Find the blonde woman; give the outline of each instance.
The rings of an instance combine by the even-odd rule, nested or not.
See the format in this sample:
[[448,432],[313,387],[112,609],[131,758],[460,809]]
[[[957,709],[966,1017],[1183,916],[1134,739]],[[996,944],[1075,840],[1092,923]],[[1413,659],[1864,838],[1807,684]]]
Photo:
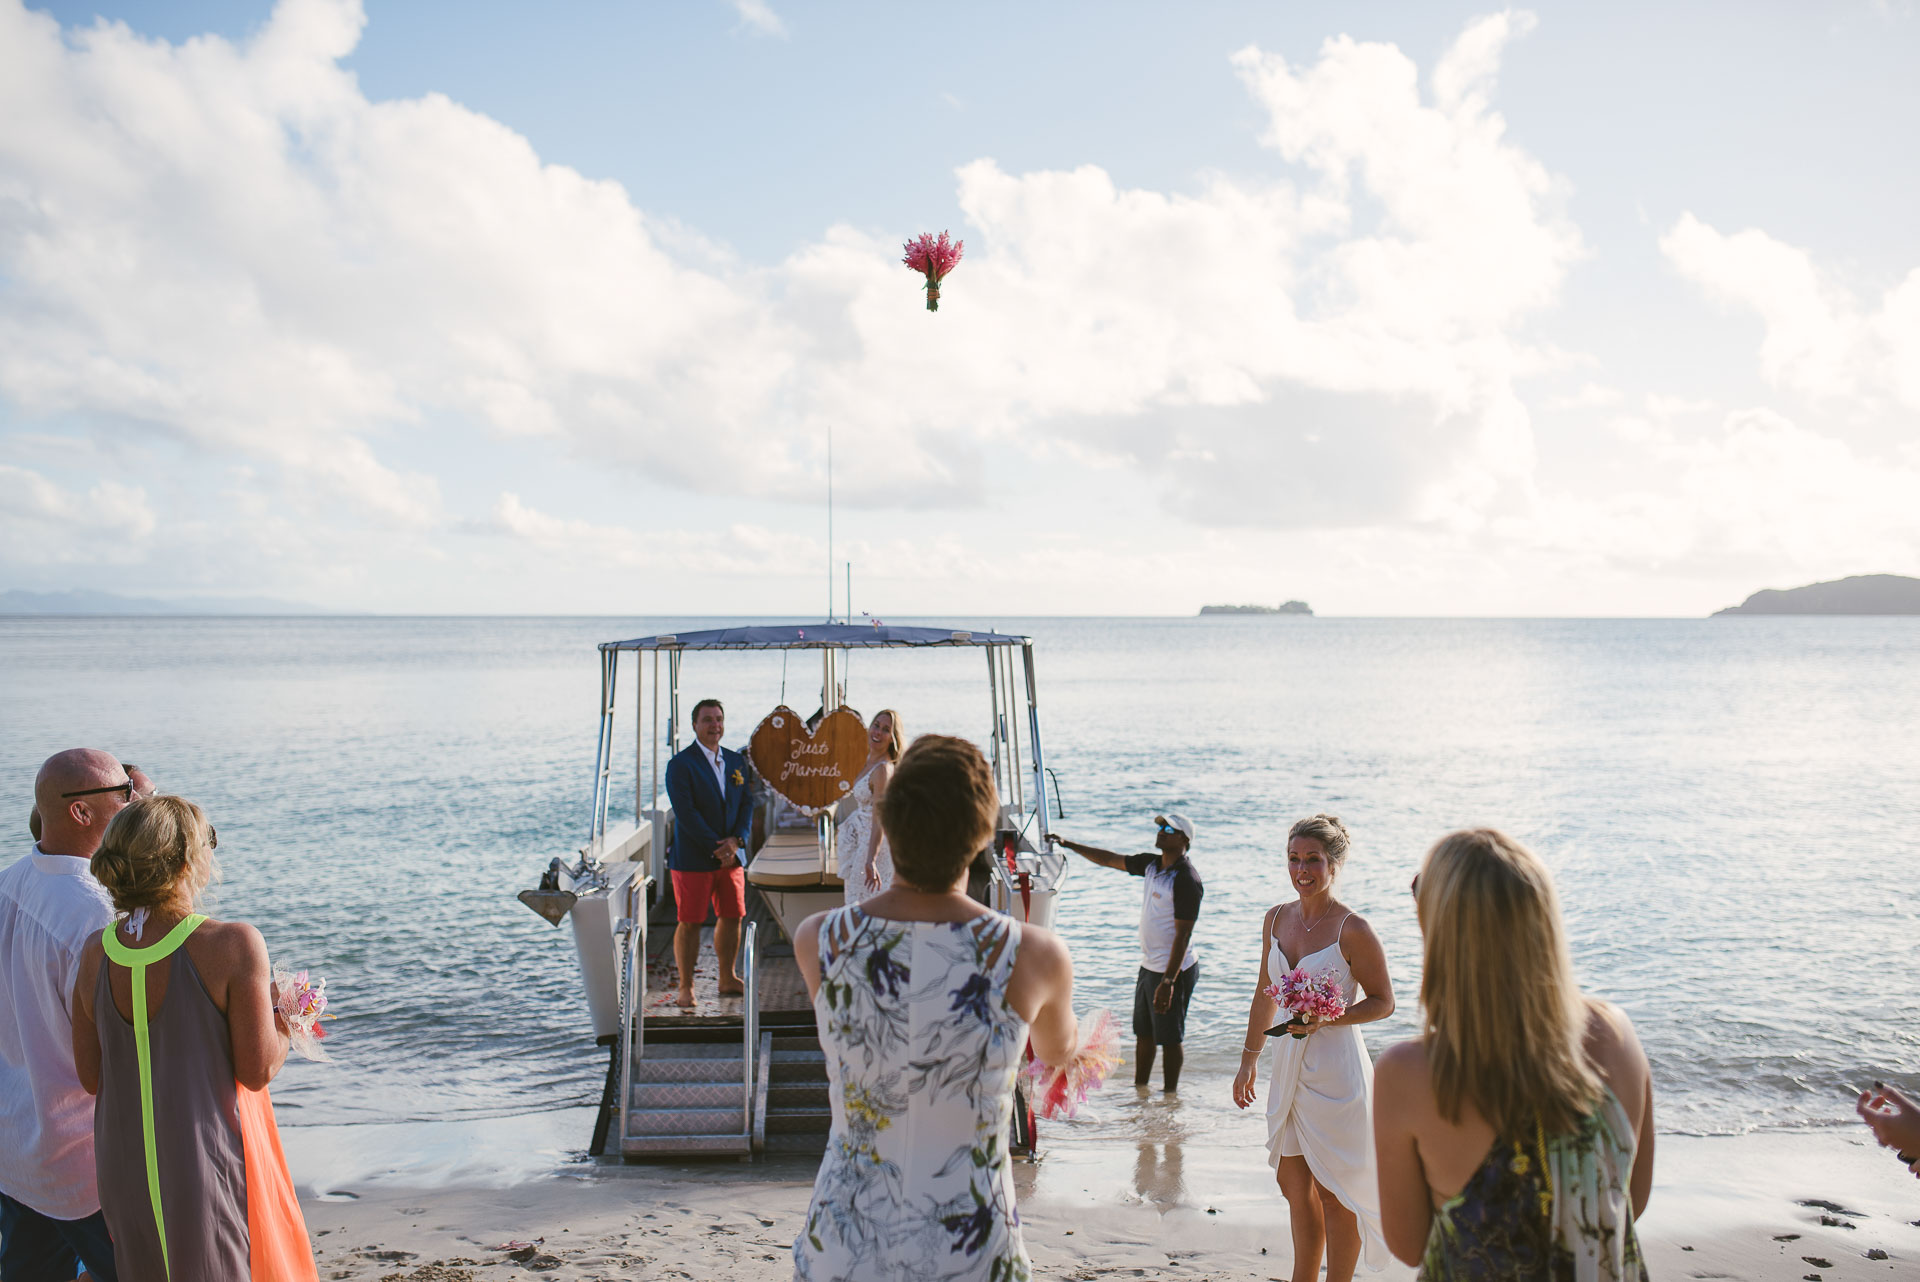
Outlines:
[[846,904],[856,904],[892,886],[893,865],[886,835],[875,818],[902,751],[904,737],[896,711],[885,708],[874,715],[868,727],[868,756],[849,798],[853,809],[839,824],[837,842]]
[[213,921],[193,909],[214,872],[215,832],[198,806],[177,796],[138,798],[116,815],[90,865],[121,917],[85,945],[72,1002],[75,1061],[82,1086],[95,1095],[95,1157],[102,1211],[113,1240],[117,1272],[122,1279],[313,1282],[318,1275],[280,1144],[266,1087],[286,1059],[289,1038],[275,1008],[267,952],[259,932],[246,923]]
[[1261,970],[1252,999],[1241,1065],[1233,1086],[1233,1099],[1242,1110],[1254,1102],[1257,1062],[1280,1008],[1265,990],[1295,967],[1317,976],[1330,971],[1337,976],[1348,1009],[1337,1020],[1290,1021],[1293,1035],[1276,1036],[1267,1110],[1269,1159],[1289,1208],[1294,1282],[1315,1282],[1324,1250],[1328,1282],[1349,1282],[1362,1259],[1372,1272],[1386,1267],[1386,1244],[1381,1234],[1372,1146],[1373,1068],[1357,1025],[1390,1017],[1395,1005],[1384,949],[1369,925],[1335,896],[1336,881],[1350,849],[1350,834],[1337,815],[1317,814],[1292,825],[1287,847],[1289,877],[1298,900],[1270,908],[1263,925]]
[[1413,883],[1424,942],[1423,1036],[1387,1049],[1377,1064],[1376,1144],[1383,1223],[1389,1247],[1430,1282],[1486,1278],[1626,1282],[1648,1278],[1632,1224],[1648,1203],[1653,1161],[1653,1105],[1649,1063],[1625,1014],[1579,991],[1551,877],[1536,855],[1500,831],[1482,829],[1452,833],[1432,847]]

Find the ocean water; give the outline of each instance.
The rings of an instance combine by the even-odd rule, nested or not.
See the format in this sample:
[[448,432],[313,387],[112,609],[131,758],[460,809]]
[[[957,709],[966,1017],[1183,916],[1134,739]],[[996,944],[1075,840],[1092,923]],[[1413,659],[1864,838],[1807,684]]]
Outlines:
[[[1401,1010],[1365,1031],[1375,1050],[1415,1028],[1420,950],[1407,884],[1428,844],[1459,825],[1496,824],[1528,841],[1555,869],[1583,984],[1629,1011],[1653,1061],[1661,1129],[1702,1134],[1845,1124],[1854,1085],[1875,1076],[1920,1085],[1920,858],[1920,619],[1446,620],[1228,619],[952,619],[1034,636],[1048,761],[1060,775],[1064,834],[1126,852],[1149,847],[1155,810],[1181,809],[1200,827],[1193,855],[1209,887],[1196,939],[1203,955],[1179,1111],[1152,1114],[1124,1083],[1097,1098],[1069,1134],[1260,1142],[1263,1125],[1226,1101],[1257,969],[1261,913],[1288,892],[1282,845],[1292,819],[1322,809],[1344,816],[1356,840],[1339,892],[1384,939]],[[106,747],[206,806],[220,831],[224,872],[212,910],[258,924],[276,957],[326,974],[335,1003],[331,1064],[290,1063],[274,1090],[283,1125],[384,1124],[529,1114],[597,1101],[606,1053],[593,1046],[567,931],[548,927],[512,897],[585,837],[591,787],[600,641],[700,625],[689,619],[340,619],[0,619],[0,815],[14,813],[15,853],[25,853],[33,771],[48,752],[78,743]],[[896,707],[906,730],[985,735],[986,667],[977,651],[854,655],[848,701],[865,713]],[[1137,959],[1138,881],[1081,863],[1061,905],[1083,1005],[1128,1010]],[[682,692],[726,700],[734,744],[778,701],[811,708],[819,693],[818,659],[730,653],[686,658]],[[618,802],[632,813],[632,670],[622,686]]]

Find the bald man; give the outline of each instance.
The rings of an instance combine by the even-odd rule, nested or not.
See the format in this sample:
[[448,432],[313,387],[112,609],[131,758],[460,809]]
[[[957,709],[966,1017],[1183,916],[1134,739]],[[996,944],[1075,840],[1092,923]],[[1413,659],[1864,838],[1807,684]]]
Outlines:
[[73,1058],[70,1000],[85,941],[112,921],[111,902],[88,868],[112,818],[136,797],[139,786],[113,755],[95,749],[70,749],[48,758],[36,778],[34,813],[40,824],[40,839],[27,854],[0,871],[0,1278],[8,1282],[68,1282],[82,1269],[97,1282],[117,1282],[110,1240],[99,1209],[93,1151],[93,1099],[80,1085]]

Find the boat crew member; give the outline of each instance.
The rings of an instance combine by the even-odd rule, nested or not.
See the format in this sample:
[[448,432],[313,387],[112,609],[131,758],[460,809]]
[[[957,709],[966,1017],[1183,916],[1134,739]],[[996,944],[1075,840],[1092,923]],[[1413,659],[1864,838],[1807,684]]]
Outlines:
[[735,967],[745,903],[744,859],[753,816],[746,757],[720,746],[725,727],[723,706],[717,699],[701,699],[691,713],[696,742],[670,760],[664,777],[674,816],[669,866],[676,902],[677,927],[673,944],[679,984],[677,1004],[686,1009],[695,1006],[693,983],[703,927],[710,905],[716,917],[714,940],[721,995],[741,995],[745,989]]
[[1199,974],[1198,955],[1190,943],[1203,895],[1202,881],[1188,854],[1196,828],[1188,818],[1177,813],[1156,817],[1155,851],[1125,856],[1053,835],[1055,841],[1096,864],[1128,872],[1145,880],[1140,926],[1143,960],[1137,977],[1133,1013],[1133,1028],[1137,1041],[1135,1085],[1147,1087],[1157,1050],[1164,1052],[1164,1089],[1175,1094],[1183,1061],[1184,1030],[1189,1003]]

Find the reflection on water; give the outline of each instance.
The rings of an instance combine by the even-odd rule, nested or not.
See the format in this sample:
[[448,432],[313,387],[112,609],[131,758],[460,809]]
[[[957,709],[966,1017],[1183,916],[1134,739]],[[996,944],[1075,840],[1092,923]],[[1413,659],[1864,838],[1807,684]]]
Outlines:
[[[1228,1101],[1266,907],[1287,895],[1280,844],[1290,821],[1318,809],[1340,812],[1357,839],[1339,890],[1383,938],[1401,1013],[1366,1032],[1375,1049],[1415,1029],[1419,947],[1406,884],[1423,849],[1449,827],[1495,822],[1534,844],[1556,872],[1583,983],[1627,1007],[1654,1062],[1662,1128],[1709,1131],[1846,1122],[1860,1072],[1913,1084],[1920,1071],[1920,938],[1910,920],[1913,833],[1920,830],[1920,619],[1727,619],[1688,621],[1464,621],[1214,618],[1201,620],[941,620],[960,626],[1010,625],[1035,636],[1045,741],[1065,799],[1064,832],[1112,849],[1147,850],[1155,811],[1177,808],[1200,825],[1193,856],[1208,886],[1196,942],[1206,964],[1193,1001],[1179,1104],[1132,1099],[1130,1064],[1075,1122],[1052,1125],[1056,1152],[1137,1153],[1138,1194],[1159,1204],[1217,1153],[1231,1153],[1261,1197],[1271,1194],[1260,1105],[1242,1115]],[[512,899],[554,855],[571,855],[587,827],[601,639],[698,626],[692,619],[0,620],[0,815],[15,814],[19,845],[38,761],[75,742],[109,747],[210,808],[227,872],[213,911],[258,923],[276,956],[330,977],[333,1063],[292,1063],[274,1089],[288,1125],[493,1117],[597,1100],[605,1059],[592,1042],[569,939]],[[910,729],[983,736],[988,711],[979,655],[958,651],[853,655],[849,696],[855,708],[900,707]],[[1138,880],[1080,869],[1060,905],[1082,1005],[1128,1011],[1137,965]],[[776,654],[688,655],[682,690],[724,699],[741,734],[777,702],[810,699],[818,667]],[[617,802],[631,813],[632,722],[618,732]]]

